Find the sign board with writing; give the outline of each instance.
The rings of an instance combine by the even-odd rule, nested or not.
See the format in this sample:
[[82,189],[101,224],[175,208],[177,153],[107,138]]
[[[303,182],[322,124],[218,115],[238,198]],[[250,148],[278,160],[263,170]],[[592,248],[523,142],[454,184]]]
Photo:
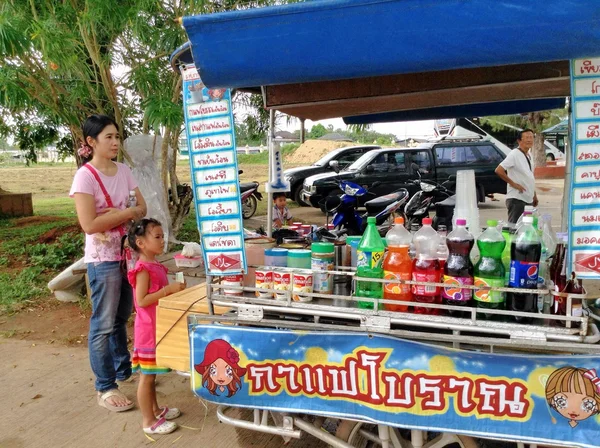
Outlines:
[[247,265],[244,247],[244,235],[235,139],[234,122],[231,104],[231,94],[229,89],[209,89],[204,86],[196,69],[193,65],[182,67],[184,108],[188,146],[190,157],[190,165],[198,227],[200,232],[206,269],[208,274],[214,275],[238,274],[246,271]]
[[571,68],[572,116],[573,129],[572,142],[573,154],[571,168],[571,177],[572,195],[570,199],[569,222],[569,266],[581,278],[600,278],[600,58],[586,58],[572,61]]
[[600,356],[514,356],[462,351],[413,342],[386,336],[346,332],[313,332],[210,325],[198,325],[191,328],[191,354],[192,390],[203,399],[223,405],[322,415],[335,418],[359,419],[394,426],[471,435],[476,437],[518,440],[527,443],[550,444],[597,448],[600,428],[600,379],[596,376],[600,366]]

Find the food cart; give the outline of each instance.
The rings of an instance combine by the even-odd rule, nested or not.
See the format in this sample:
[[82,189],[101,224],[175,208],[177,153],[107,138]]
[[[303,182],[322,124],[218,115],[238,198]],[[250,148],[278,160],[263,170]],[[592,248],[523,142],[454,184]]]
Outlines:
[[[359,308],[354,294],[305,294],[311,301],[294,301],[292,292],[235,285],[233,277],[251,269],[244,255],[234,193],[226,185],[237,182],[235,161],[227,165],[228,172],[207,173],[200,160],[191,162],[208,273],[206,291],[209,315],[189,317],[192,388],[199,397],[219,404],[218,417],[223,423],[282,436],[286,440],[309,433],[333,446],[428,447],[477,446],[477,439],[506,440],[517,444],[598,447],[600,384],[596,369],[600,369],[600,332],[588,311],[571,316],[572,300],[588,297],[566,295],[568,316],[546,315],[489,310],[498,320],[487,320],[473,307],[465,318],[443,316],[453,306],[423,305],[443,312],[423,314]],[[594,120],[586,115],[587,100],[598,93],[591,84],[600,69],[597,58],[600,7],[582,0],[569,2],[515,1],[382,1],[325,1],[183,18],[191,44],[175,52],[174,63],[183,65],[184,81],[203,86],[184,91],[186,119],[201,135],[187,140],[205,161],[220,163],[234,144],[228,88],[262,92],[266,108],[313,120],[343,116],[348,123],[528,112],[556,107],[569,95],[582,105],[573,116],[584,134],[574,133],[573,154],[568,154],[568,168],[583,154],[600,154]],[[570,227],[570,263],[579,274],[594,279],[595,242],[577,243],[577,238],[589,238],[598,228],[573,221]],[[568,205],[563,220],[595,208],[596,183],[579,181],[570,173],[569,193],[578,194],[582,202]],[[285,189],[279,153],[272,151],[268,194]],[[252,408],[254,419],[246,421],[230,415],[230,408]],[[206,182],[221,185],[222,202],[207,198]],[[358,280],[350,268],[327,273],[347,279],[346,285]],[[514,315],[535,320],[531,325],[510,322]],[[215,305],[233,310],[229,314],[213,315]],[[545,288],[530,293],[558,295]],[[208,95],[191,95],[202,87]],[[218,91],[212,103],[209,89]],[[266,296],[279,293],[279,301]],[[577,78],[577,68],[587,79]]]

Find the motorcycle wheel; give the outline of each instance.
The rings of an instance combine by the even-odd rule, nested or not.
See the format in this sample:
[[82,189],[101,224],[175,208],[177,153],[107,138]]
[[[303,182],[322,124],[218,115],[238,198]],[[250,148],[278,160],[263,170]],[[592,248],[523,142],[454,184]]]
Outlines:
[[250,195],[242,204],[242,213],[243,219],[248,219],[252,217],[255,213],[257,208],[257,200],[255,196],[254,195]]
[[413,216],[405,218],[405,228],[410,231],[411,227],[413,223],[418,224],[419,228],[422,226],[422,218],[420,217]]

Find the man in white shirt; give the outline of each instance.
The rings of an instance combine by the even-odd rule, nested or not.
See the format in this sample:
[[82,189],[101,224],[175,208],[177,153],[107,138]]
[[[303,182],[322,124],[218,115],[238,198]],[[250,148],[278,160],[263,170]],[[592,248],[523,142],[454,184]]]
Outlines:
[[535,190],[535,182],[531,160],[528,154],[534,143],[534,133],[530,130],[526,129],[518,133],[517,141],[519,146],[511,151],[507,157],[499,164],[495,171],[498,176],[507,183],[507,188],[506,203],[508,210],[508,221],[512,223],[516,223],[523,212],[526,205],[530,205],[537,206],[538,202]]

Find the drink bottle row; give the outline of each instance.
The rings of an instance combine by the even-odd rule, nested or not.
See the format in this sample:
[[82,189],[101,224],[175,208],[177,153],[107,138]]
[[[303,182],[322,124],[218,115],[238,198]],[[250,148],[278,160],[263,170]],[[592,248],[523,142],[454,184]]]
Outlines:
[[[426,314],[446,314],[456,317],[470,317],[469,310],[445,310],[423,306],[419,304],[444,304],[458,307],[473,306],[480,308],[479,318],[494,320],[507,319],[503,316],[485,311],[495,309],[533,313],[542,312],[566,316],[566,300],[529,291],[507,293],[483,288],[509,287],[527,290],[549,288],[558,292],[583,293],[582,283],[574,278],[567,279],[566,259],[566,234],[559,234],[559,241],[552,230],[549,214],[543,217],[540,224],[534,210],[528,207],[514,229],[506,227],[499,231],[497,221],[487,221],[487,229],[476,239],[467,229],[465,219],[457,219],[455,229],[447,235],[445,228],[433,229],[431,219],[424,218],[422,227],[413,234],[406,230],[402,218],[396,218],[395,224],[386,235],[387,250],[373,220],[369,219],[367,228],[358,246],[357,275],[362,278],[374,278],[390,280],[408,280],[430,283],[444,283],[444,287],[395,283],[381,283],[364,280],[357,281],[355,296],[376,299],[396,300],[415,304],[379,304],[379,309]],[[528,324],[533,318],[511,315],[510,320]],[[573,299],[573,315],[580,314],[581,302]],[[372,309],[374,301],[359,301],[359,307]],[[472,257],[475,243],[478,249],[478,259],[473,264]],[[484,289],[463,288],[467,285],[473,285]]]

